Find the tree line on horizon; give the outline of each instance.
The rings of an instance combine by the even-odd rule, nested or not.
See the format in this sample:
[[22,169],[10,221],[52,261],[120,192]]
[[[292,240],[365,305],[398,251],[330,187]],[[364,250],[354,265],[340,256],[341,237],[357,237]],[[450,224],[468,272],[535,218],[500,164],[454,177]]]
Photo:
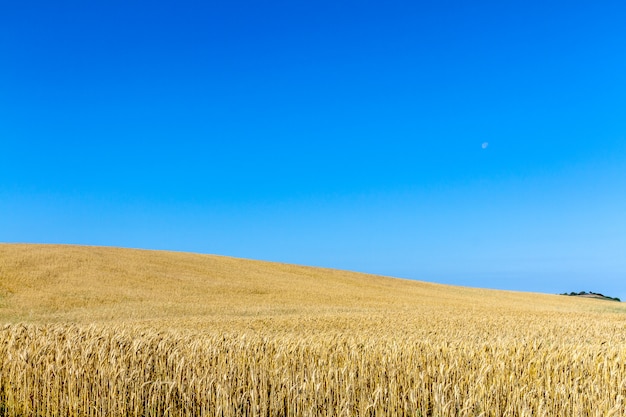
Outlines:
[[600,297],[605,299],[610,300],[621,302],[621,299],[617,297],[612,297],[603,295],[603,294],[590,291],[589,292],[581,291],[580,292],[576,293],[578,292],[563,293],[560,295],[573,296],[581,296],[590,295]]

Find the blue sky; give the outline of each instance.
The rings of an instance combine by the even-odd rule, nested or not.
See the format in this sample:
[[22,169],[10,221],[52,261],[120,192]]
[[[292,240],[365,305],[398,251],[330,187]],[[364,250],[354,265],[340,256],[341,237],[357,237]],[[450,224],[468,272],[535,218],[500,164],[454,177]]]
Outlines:
[[452,284],[543,292],[595,291],[626,298],[626,4],[620,1],[403,2],[399,1],[171,1],[24,1],[0,4],[0,241],[105,245],[198,252],[345,269]]

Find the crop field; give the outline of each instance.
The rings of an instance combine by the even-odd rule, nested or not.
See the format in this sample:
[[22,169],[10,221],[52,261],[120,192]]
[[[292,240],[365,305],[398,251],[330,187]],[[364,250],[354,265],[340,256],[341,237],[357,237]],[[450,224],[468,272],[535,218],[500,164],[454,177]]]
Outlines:
[[0,416],[547,416],[626,416],[626,309],[621,303],[554,295],[471,289],[333,270],[195,254],[94,247],[2,244],[0,250]]

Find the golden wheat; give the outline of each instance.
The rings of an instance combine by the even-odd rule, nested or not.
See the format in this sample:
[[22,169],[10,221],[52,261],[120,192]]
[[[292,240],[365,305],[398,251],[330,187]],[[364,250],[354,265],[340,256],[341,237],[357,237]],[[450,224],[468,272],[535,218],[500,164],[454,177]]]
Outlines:
[[275,334],[270,330],[253,334],[150,331],[139,328],[87,327],[64,325],[9,325],[0,332],[0,398],[7,415],[112,416],[270,415],[275,416],[354,415],[491,416],[588,416],[625,415],[626,350],[622,342],[590,343],[583,336],[566,344],[554,344],[558,339],[537,340],[518,328],[521,338],[517,340],[510,334],[499,340],[489,333],[482,341],[479,334],[469,330],[469,338],[433,323],[434,335],[429,339],[369,327],[347,334],[332,331],[310,334]]
[[[0,331],[0,416],[362,416],[626,416],[626,314],[621,304],[595,300],[464,289],[308,268],[200,256],[106,249],[0,245],[0,283],[4,289],[0,315],[7,323]],[[83,298],[102,301],[91,307],[80,302]],[[102,280],[118,286],[107,289]]]

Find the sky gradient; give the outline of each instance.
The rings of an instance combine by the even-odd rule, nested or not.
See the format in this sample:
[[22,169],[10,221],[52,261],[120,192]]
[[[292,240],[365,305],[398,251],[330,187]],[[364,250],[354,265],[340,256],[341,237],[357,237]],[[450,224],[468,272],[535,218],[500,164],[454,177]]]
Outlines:
[[624,1],[543,2],[259,1],[99,1],[23,1],[0,4],[0,242],[63,243],[188,251],[345,269],[458,285],[542,292],[596,291],[626,299],[626,8]]

